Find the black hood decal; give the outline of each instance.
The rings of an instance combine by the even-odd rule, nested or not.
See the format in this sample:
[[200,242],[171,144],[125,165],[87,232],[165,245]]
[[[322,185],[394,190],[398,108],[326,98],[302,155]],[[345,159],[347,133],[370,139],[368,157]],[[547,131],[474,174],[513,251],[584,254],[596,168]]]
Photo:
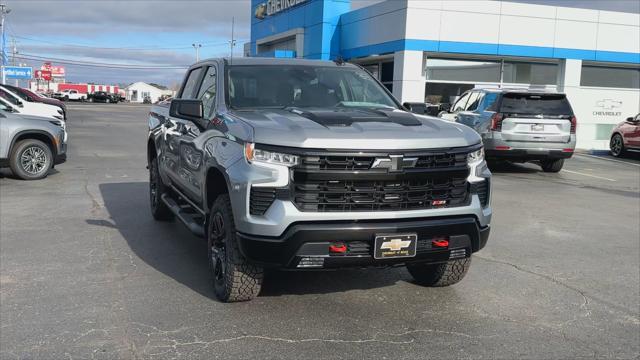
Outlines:
[[350,126],[354,123],[371,122],[376,122],[393,123],[405,126],[419,126],[423,124],[414,116],[410,113],[383,109],[356,109],[340,108],[328,110],[329,109],[311,109],[289,108],[286,110],[309,119],[323,126],[328,127],[332,126],[337,127],[345,127]]

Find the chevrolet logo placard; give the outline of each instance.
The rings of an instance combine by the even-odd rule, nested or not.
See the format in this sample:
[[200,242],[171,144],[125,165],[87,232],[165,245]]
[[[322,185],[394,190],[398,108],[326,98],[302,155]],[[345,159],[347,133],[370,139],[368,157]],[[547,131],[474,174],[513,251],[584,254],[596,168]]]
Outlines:
[[381,245],[381,249],[384,250],[388,250],[397,251],[401,250],[410,246],[411,242],[410,240],[394,239],[391,240],[386,242],[385,242]]

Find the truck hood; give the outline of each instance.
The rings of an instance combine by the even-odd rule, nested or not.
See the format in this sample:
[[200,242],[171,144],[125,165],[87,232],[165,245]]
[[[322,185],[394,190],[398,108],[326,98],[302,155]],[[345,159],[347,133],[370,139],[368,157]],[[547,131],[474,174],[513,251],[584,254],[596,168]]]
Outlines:
[[253,128],[253,142],[263,144],[304,148],[329,149],[383,150],[446,148],[471,146],[481,142],[480,136],[474,131],[466,126],[431,117],[417,115],[399,110],[392,110],[340,108],[330,109],[290,108],[286,109],[263,109],[252,111],[233,111],[231,115],[238,118]]

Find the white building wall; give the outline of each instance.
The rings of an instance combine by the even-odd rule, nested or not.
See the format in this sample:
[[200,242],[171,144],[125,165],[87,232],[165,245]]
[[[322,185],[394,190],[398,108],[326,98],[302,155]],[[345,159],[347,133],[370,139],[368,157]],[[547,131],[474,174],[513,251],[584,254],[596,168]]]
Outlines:
[[425,94],[425,86],[424,65],[425,56],[423,51],[399,51],[394,54],[394,71],[393,92],[394,96],[404,102],[424,102]]

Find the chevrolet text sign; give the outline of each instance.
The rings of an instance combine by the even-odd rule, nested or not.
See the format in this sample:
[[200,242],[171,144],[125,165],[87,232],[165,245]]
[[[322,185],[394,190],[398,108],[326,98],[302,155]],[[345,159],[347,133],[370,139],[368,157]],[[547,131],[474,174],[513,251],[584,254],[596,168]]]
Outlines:
[[258,5],[255,10],[255,18],[262,19],[266,17],[266,16],[270,16],[298,5],[307,1],[308,0],[269,0],[266,2]]

